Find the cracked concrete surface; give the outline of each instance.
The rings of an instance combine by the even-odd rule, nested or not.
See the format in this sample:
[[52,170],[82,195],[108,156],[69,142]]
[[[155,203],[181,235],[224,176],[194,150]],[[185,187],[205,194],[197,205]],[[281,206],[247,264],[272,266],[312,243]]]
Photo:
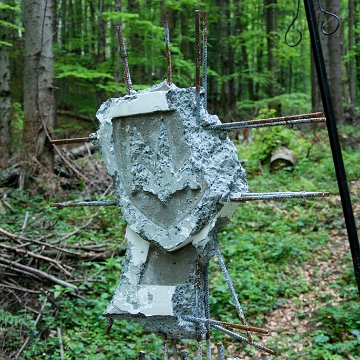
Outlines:
[[123,266],[120,283],[104,316],[131,319],[140,323],[146,330],[160,334],[167,334],[168,338],[196,338],[205,334],[205,326],[183,321],[180,317],[186,315],[205,318],[206,296],[206,269],[213,254],[213,242],[218,230],[227,223],[238,206],[229,202],[230,194],[247,192],[245,173],[239,162],[236,148],[224,132],[216,130],[206,130],[206,125],[221,124],[217,116],[208,114],[204,107],[200,108],[200,127],[196,118],[196,94],[193,88],[180,89],[165,82],[122,98],[110,99],[101,106],[97,114],[100,124],[97,134],[99,147],[108,172],[113,176],[117,202],[128,225],[126,235],[128,247]]

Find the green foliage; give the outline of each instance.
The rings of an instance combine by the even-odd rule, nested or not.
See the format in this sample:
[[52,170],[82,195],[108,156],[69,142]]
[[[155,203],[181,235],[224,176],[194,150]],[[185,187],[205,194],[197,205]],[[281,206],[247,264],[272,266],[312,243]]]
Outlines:
[[349,353],[355,358],[360,357],[360,305],[358,300],[351,300],[337,305],[329,304],[319,309],[315,314],[313,321],[321,325],[322,329],[316,330],[313,337],[314,347],[310,349],[308,354],[311,359],[319,360],[342,359],[347,359]]

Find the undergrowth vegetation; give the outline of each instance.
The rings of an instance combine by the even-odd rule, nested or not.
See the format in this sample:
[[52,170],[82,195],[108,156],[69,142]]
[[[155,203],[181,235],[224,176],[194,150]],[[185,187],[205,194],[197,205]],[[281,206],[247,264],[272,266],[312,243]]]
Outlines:
[[[276,359],[307,359],[316,360],[360,358],[360,304],[357,294],[349,252],[342,258],[335,253],[334,238],[346,239],[341,208],[337,195],[337,184],[326,131],[322,129],[303,132],[285,128],[275,132],[270,128],[253,132],[250,144],[238,143],[239,156],[246,168],[250,192],[289,191],[329,191],[334,195],[330,198],[278,201],[256,201],[240,204],[231,222],[219,233],[219,241],[224,258],[249,324],[270,329],[271,336],[256,340],[275,350]],[[146,359],[162,359],[162,340],[153,335],[144,333],[138,324],[116,320],[110,333],[105,336],[106,320],[102,315],[120,278],[122,256],[115,252],[113,256],[102,260],[69,260],[67,269],[72,275],[68,281],[78,286],[78,292],[58,285],[44,287],[29,277],[6,282],[1,291],[0,330],[1,341],[0,358],[14,356],[26,340],[27,344],[18,359],[136,359],[140,350],[146,350]],[[7,231],[28,237],[45,236],[47,242],[60,246],[59,239],[70,246],[105,245],[117,251],[125,250],[124,235],[125,225],[117,208],[68,208],[57,210],[49,207],[49,202],[40,196],[11,189],[1,189],[9,206],[1,206],[1,227]],[[218,263],[214,259],[210,265],[211,317],[220,320],[238,322],[235,308]],[[298,154],[298,162],[294,169],[269,172],[269,157],[278,145],[286,145]],[[354,202],[358,199],[360,190],[359,179],[360,152],[344,146],[344,157]],[[254,349],[214,332],[212,342],[224,341],[229,354],[242,358],[260,356]],[[295,317],[287,322],[303,325],[304,331],[287,331],[273,324],[274,312],[289,306],[295,307]],[[325,263],[334,254],[342,271],[335,280],[330,276],[331,268],[318,276],[320,264]],[[53,201],[95,199],[102,195],[79,192],[59,194]],[[32,291],[25,295],[11,288],[11,284],[31,287]],[[358,134],[360,129],[342,127],[342,134],[350,136]],[[304,297],[314,305],[311,312],[304,308]],[[27,211],[29,218],[26,229],[21,230]],[[183,345],[191,351],[195,345],[183,340]],[[40,269],[49,272],[52,265],[44,263]],[[6,268],[0,267],[2,278],[6,278]],[[319,290],[323,281],[326,290]],[[310,276],[303,276],[306,268]],[[355,212],[358,223],[360,212]]]

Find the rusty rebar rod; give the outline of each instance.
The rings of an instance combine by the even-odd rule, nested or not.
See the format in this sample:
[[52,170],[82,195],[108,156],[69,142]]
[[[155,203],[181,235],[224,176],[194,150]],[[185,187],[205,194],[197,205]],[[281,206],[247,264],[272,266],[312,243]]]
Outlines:
[[330,196],[330,192],[271,192],[269,193],[246,193],[234,194],[230,199],[231,202],[242,202],[258,200],[263,200],[292,199],[299,198],[303,199],[311,197],[325,197]]
[[105,330],[105,335],[108,335],[110,333],[112,326],[114,322],[114,319],[113,318],[109,318],[107,326]]
[[52,144],[59,145],[65,144],[78,143],[89,142],[94,140],[98,140],[96,136],[90,136],[88,137],[78,138],[60,139],[54,139],[50,140],[51,145]]
[[265,335],[269,335],[269,331],[268,330],[256,327],[243,325],[239,324],[230,323],[228,322],[215,320],[211,319],[199,318],[191,316],[184,316],[180,318],[186,321],[197,322],[207,324],[212,324],[224,326],[242,330],[254,332]]
[[201,88],[200,79],[200,75],[201,57],[200,36],[200,11],[196,9],[195,14],[195,61],[196,73],[195,79],[196,101],[196,124],[200,126],[200,105],[201,107],[200,98],[200,86]]
[[264,346],[253,341],[250,341],[246,338],[234,332],[220,326],[219,325],[211,324],[211,327],[218,330],[219,331],[224,333],[237,339],[255,347],[265,352],[270,354],[274,354],[274,351]]
[[170,43],[169,28],[168,23],[166,20],[164,23],[164,30],[166,49],[167,69],[168,75],[167,79],[168,85],[171,85],[172,83],[172,65],[171,58]]
[[120,55],[122,59],[122,62],[124,74],[124,79],[126,90],[127,95],[130,95],[132,90],[132,85],[129,68],[127,58],[127,54],[125,46],[124,39],[121,26],[118,26],[118,35],[120,50]]
[[236,129],[257,128],[275,126],[292,126],[301,124],[327,122],[325,117],[320,118],[297,119],[289,120],[284,120],[268,121],[268,119],[264,120],[257,120],[237,122],[220,124],[218,125],[214,125],[204,128],[211,130],[231,130]]
[[195,56],[196,76],[195,83],[196,91],[200,93],[200,85],[201,87],[200,80],[200,73],[201,57],[200,36],[200,11],[196,9],[195,14]]
[[204,12],[203,15],[203,71],[202,84],[204,91],[204,96],[203,101],[204,107],[206,110],[207,106],[207,60],[208,30],[207,28],[208,24],[208,12]]
[[50,207],[59,208],[69,207],[88,206],[116,206],[117,204],[116,200],[101,200],[97,201],[86,201],[72,202],[72,201],[60,203],[54,203],[50,204]]

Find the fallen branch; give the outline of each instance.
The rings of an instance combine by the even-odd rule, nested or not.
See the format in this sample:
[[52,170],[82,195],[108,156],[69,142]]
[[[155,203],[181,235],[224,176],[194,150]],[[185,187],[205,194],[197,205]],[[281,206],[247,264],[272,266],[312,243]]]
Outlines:
[[[65,253],[69,253],[71,254],[73,253],[69,251],[62,248],[49,243],[46,243],[39,240],[32,239],[18,235],[11,233],[0,227],[0,233],[1,233],[9,238],[10,238],[21,244],[22,246],[26,246],[31,244],[32,243],[43,246],[56,249],[57,250]],[[64,239],[73,235],[73,233],[72,233],[68,236],[64,236],[61,240],[61,241]],[[28,244],[23,244],[18,240],[20,240],[28,242]],[[77,232],[81,230],[76,231]],[[42,239],[44,238],[43,236]]]
[[21,273],[24,271],[28,272],[48,281],[62,286],[71,288],[78,291],[78,287],[63,280],[59,279],[56,277],[46,273],[40,270],[29,267],[22,264],[16,263],[12,261],[10,261],[2,257],[0,257],[0,262],[7,265],[14,270],[19,272]]
[[[106,250],[102,252],[96,252],[92,251],[88,252],[67,252],[61,256],[70,259],[78,259],[84,261],[91,261],[95,260],[98,261],[105,260],[112,257],[116,255],[121,256],[125,255],[126,249],[124,248],[112,248]],[[43,252],[49,256],[56,256],[58,253],[54,250],[48,250]]]
[[59,262],[51,258],[37,254],[33,253],[33,252],[21,249],[0,243],[0,247],[1,247],[8,250],[13,251],[17,253],[26,255],[35,258],[49,262],[53,264],[67,275],[71,277],[73,277],[73,275],[65,269],[63,267]]

